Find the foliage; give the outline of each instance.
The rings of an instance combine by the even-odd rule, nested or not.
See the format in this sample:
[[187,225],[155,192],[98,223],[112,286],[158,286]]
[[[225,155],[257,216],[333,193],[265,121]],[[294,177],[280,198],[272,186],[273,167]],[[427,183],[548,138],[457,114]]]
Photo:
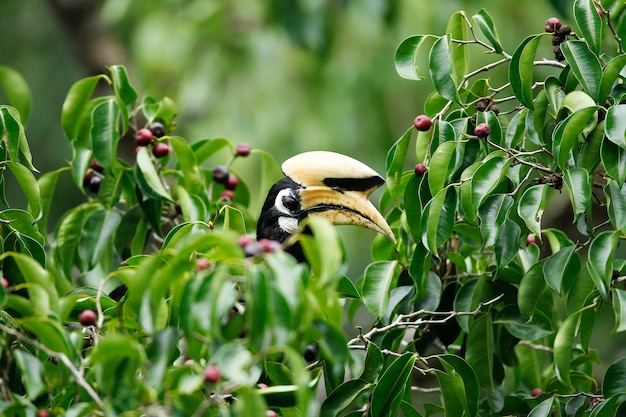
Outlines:
[[[435,86],[424,107],[433,127],[414,136],[413,126],[389,149],[386,164],[387,187],[379,201],[398,243],[377,236],[372,247],[373,261],[358,280],[345,277],[341,244],[329,225],[310,220],[313,236],[300,236],[311,266],[299,264],[281,250],[249,251],[247,234],[258,215],[262,194],[281,175],[272,156],[255,148],[248,157],[223,137],[190,141],[174,135],[176,107],[172,99],[139,98],[123,66],[110,66],[107,73],[78,80],[67,93],[60,122],[74,152],[68,166],[37,176],[23,126],[30,107],[30,92],[19,75],[7,67],[0,68],[1,83],[13,105],[0,106],[3,164],[19,184],[29,206],[20,210],[1,193],[2,272],[7,285],[0,287],[1,414],[30,416],[43,409],[55,415],[267,415],[268,408],[284,415],[459,416],[463,415],[596,416],[621,415],[626,399],[626,361],[601,364],[597,346],[599,316],[607,311],[614,321],[613,334],[626,330],[626,292],[623,288],[626,262],[618,248],[626,235],[626,158],[624,86],[626,58],[620,38],[622,10],[619,5],[576,0],[572,8],[577,29],[530,35],[510,54],[501,42],[492,17],[483,9],[471,17],[460,11],[451,17],[445,36],[417,35],[405,39],[396,50],[395,65],[401,77],[422,80],[419,55],[429,54],[427,73]],[[69,210],[53,228],[47,224],[58,179],[66,174],[85,195],[85,202]],[[261,194],[248,189],[244,177],[227,186],[215,176],[219,163],[236,176],[238,165],[251,160],[260,167]],[[158,122],[163,127],[152,145],[140,147],[130,162],[121,157],[118,146]],[[560,199],[570,203],[573,229],[545,227],[544,214]],[[490,63],[472,68],[470,57],[481,50],[495,57]],[[487,75],[505,67],[508,83],[492,87]],[[122,282],[129,291],[119,302],[106,294]],[[439,396],[425,402],[426,383],[434,383]],[[406,169],[414,154],[428,170]],[[362,327],[356,338],[346,335],[345,324]],[[155,155],[156,142],[169,147],[167,156]],[[104,83],[110,95],[93,94]],[[92,321],[81,314],[87,309],[97,313]],[[374,324],[356,314],[366,309]]]

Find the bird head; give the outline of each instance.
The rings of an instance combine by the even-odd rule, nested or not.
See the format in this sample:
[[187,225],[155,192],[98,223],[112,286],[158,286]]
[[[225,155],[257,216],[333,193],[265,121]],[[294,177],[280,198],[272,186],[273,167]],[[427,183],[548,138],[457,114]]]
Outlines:
[[323,151],[301,153],[285,161],[281,167],[284,177],[272,186],[264,203],[257,226],[257,239],[265,238],[283,242],[300,230],[300,223],[309,216],[321,216],[338,225],[357,225],[377,231],[395,242],[394,236],[389,226],[381,214],[368,199],[369,195],[384,183],[384,179],[370,167],[350,157],[336,153]]

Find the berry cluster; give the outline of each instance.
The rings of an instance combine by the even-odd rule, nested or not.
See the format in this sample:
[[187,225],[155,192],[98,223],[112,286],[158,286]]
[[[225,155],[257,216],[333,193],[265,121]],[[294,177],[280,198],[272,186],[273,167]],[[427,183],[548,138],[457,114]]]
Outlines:
[[136,143],[138,147],[152,146],[152,153],[157,158],[162,158],[170,154],[170,147],[166,142],[157,140],[165,135],[165,130],[163,124],[158,122],[156,122],[151,124],[148,128],[139,129],[136,134]]
[[561,61],[565,60],[564,56],[561,49],[561,44],[567,40],[572,31],[570,26],[566,25],[562,25],[559,19],[555,17],[552,17],[547,20],[544,28],[546,33],[553,33],[552,42],[554,55],[556,60]]
[[273,240],[263,238],[258,241],[253,240],[253,239],[246,235],[240,237],[238,242],[240,247],[242,248],[246,257],[251,257],[259,255],[263,253],[269,253],[277,251],[282,249],[282,245],[278,242]]
[[497,115],[501,112],[498,106],[494,104],[494,102],[491,98],[487,97],[485,97],[480,99],[476,102],[475,107],[478,112],[484,112],[493,111],[495,115]]
[[[234,197],[234,193],[239,181],[237,177],[229,172],[228,166],[221,165],[214,167],[212,179],[218,184],[224,185],[225,189],[218,197],[222,200],[232,201]],[[245,157],[249,155],[251,151],[251,146],[247,143],[239,143],[235,151],[234,157]]]
[[104,178],[104,168],[95,158],[91,162],[90,166],[87,170],[83,179],[83,187],[88,190],[95,194],[97,194]]

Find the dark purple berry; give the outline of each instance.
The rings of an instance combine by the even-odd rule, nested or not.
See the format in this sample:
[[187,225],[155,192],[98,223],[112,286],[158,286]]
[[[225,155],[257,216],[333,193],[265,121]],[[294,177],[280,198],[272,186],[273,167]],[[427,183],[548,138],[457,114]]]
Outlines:
[[213,179],[216,183],[221,184],[226,184],[228,180],[229,176],[229,172],[227,167],[219,165],[221,166],[216,166],[213,171]]
[[100,187],[103,180],[101,176],[99,175],[93,175],[90,179],[88,187],[90,191],[96,194],[98,193]]
[[162,123],[156,122],[154,123],[153,123],[149,126],[149,130],[152,132],[155,137],[159,138],[165,135],[165,131],[164,126]]
[[155,143],[152,150],[153,154],[156,158],[162,158],[170,154],[170,148],[168,144],[163,142],[158,142],[156,143]]
[[136,134],[136,144],[139,146],[147,146],[153,143],[154,137],[154,135],[152,131],[146,128],[145,128],[138,130]]
[[419,164],[416,164],[414,169],[415,173],[416,176],[421,177],[424,175],[427,170],[427,169],[426,165],[422,163],[417,163]]
[[488,124],[486,123],[481,123],[475,127],[474,132],[475,135],[480,138],[486,138],[489,136],[490,132],[490,128]]

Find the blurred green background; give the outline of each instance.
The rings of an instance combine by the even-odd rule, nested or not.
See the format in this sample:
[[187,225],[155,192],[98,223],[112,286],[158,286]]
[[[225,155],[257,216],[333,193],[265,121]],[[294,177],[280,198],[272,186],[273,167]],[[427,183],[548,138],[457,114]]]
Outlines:
[[[386,151],[423,110],[423,102],[432,89],[429,78],[419,82],[403,80],[395,72],[393,58],[396,47],[405,37],[419,33],[444,34],[449,17],[458,10],[465,10],[469,17],[484,7],[493,17],[506,50],[511,54],[525,36],[542,31],[545,20],[552,15],[568,20],[553,3],[569,11],[570,1],[520,0],[513,2],[478,0],[469,1],[447,0],[264,0],[1,0],[0,5],[0,63],[20,71],[33,91],[33,109],[26,127],[36,166],[42,173],[65,165],[72,153],[60,127],[61,106],[69,87],[78,79],[104,71],[105,65],[122,64],[128,68],[132,82],[141,95],[173,97],[178,106],[176,134],[191,141],[211,137],[225,137],[234,142],[248,142],[254,147],[270,151],[279,162],[301,151],[324,149],[349,154],[383,173]],[[349,227],[349,256],[355,271],[367,263],[373,232]],[[56,198],[52,220],[85,198],[66,177]],[[236,166],[254,191],[254,167]],[[472,59],[488,59],[479,49]]]

